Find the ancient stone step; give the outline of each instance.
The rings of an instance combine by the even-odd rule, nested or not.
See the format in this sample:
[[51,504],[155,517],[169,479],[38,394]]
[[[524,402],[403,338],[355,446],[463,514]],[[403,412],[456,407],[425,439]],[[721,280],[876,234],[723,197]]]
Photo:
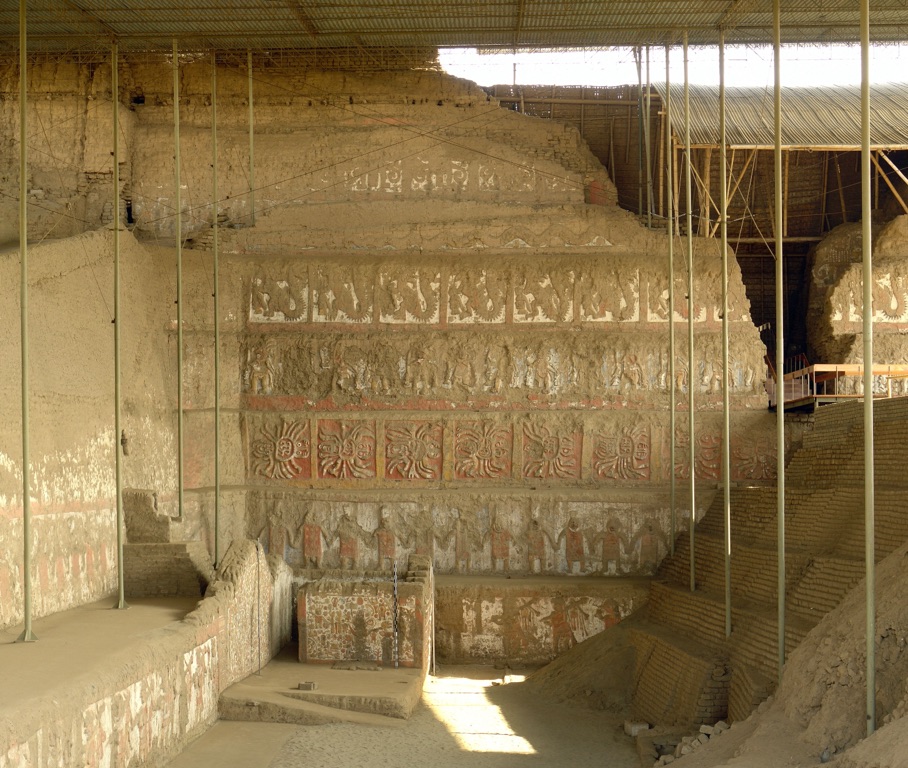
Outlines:
[[173,543],[150,543],[124,544],[123,550],[124,562],[124,588],[127,597],[191,596],[201,597],[214,576],[214,570],[207,550],[202,542],[177,542]]

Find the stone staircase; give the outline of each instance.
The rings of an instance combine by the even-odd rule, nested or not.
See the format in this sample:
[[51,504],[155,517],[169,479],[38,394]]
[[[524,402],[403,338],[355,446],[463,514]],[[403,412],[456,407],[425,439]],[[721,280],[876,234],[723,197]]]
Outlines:
[[[742,487],[731,490],[732,559],[731,566],[732,634],[725,637],[725,584],[723,499],[721,492],[694,532],[696,591],[690,591],[690,538],[685,532],[676,541],[675,553],[662,563],[651,591],[644,618],[633,629],[636,652],[633,717],[653,723],[686,728],[724,718],[743,719],[774,690],[778,674],[777,561],[776,487]],[[814,428],[790,462],[786,475],[786,654],[790,654],[811,630],[864,576],[863,447],[862,403],[856,402],[825,407],[817,412]],[[880,560],[908,539],[908,516],[904,512],[904,496],[908,486],[900,451],[908,425],[908,398],[880,401],[875,407],[876,557]]]
[[124,586],[126,597],[143,597],[202,596],[215,575],[211,558],[203,541],[174,540],[174,519],[159,512],[156,493],[150,490],[124,489],[123,500],[125,524],[128,542],[123,545],[124,569]]

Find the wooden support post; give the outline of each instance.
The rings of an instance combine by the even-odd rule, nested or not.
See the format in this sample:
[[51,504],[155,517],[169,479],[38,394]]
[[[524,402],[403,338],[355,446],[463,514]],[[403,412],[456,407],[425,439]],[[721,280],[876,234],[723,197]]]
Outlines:
[[664,201],[665,187],[661,182],[664,175],[663,171],[665,160],[665,111],[660,112],[659,135],[656,176],[658,182],[658,212],[661,217],[667,218]]
[[908,214],[908,206],[905,201],[899,193],[887,174],[883,173],[875,154],[871,154],[870,159],[881,175],[883,179],[906,214]]
[[789,188],[790,150],[786,150],[784,154],[784,172],[783,211],[783,237],[788,237],[788,232],[789,197]]
[[784,265],[782,165],[781,55],[781,0],[773,0],[774,34],[774,165],[775,209],[774,223],[775,243],[776,336],[776,402],[777,502],[777,641],[778,645],[777,680],[781,682],[785,658],[786,591],[785,502],[785,440],[784,341]]
[[848,219],[847,214],[847,209],[844,194],[844,189],[838,153],[834,155],[835,168],[838,186],[838,192],[840,203],[843,223],[847,223]]
[[713,203],[711,192],[711,173],[712,147],[707,147],[704,151],[702,173],[700,191],[700,216],[698,224],[698,233],[702,236],[707,236],[710,230],[711,215]]

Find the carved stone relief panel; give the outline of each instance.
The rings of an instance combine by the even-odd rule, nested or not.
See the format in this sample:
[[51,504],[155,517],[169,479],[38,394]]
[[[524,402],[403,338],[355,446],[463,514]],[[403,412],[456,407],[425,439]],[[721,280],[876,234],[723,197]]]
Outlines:
[[619,575],[652,573],[668,550],[669,511],[657,502],[558,500],[536,496],[454,493],[389,502],[371,500],[313,499],[300,492],[250,492],[250,533],[295,568],[335,568],[389,571],[395,561],[401,566],[412,553],[428,555],[441,573],[559,573]]
[[[620,324],[666,322],[668,314],[667,276],[649,263],[644,269],[625,259],[613,260],[558,257],[489,260],[472,256],[459,260],[455,269],[446,275],[447,263],[435,257],[420,261],[395,255],[366,263],[346,259],[330,263],[317,258],[298,263],[283,261],[261,262],[249,277],[249,321],[253,323],[303,322],[351,324],[452,325],[480,325],[490,323],[616,323]],[[721,321],[721,282],[712,263],[694,276],[694,318],[697,323]],[[880,275],[877,281],[877,300],[890,322],[905,311],[904,277],[894,272]],[[524,238],[562,239],[572,235],[562,227],[546,223],[538,233],[507,226],[496,234],[510,247],[531,246]],[[737,270],[729,278],[729,317],[734,321],[749,321],[748,303]],[[675,322],[685,322],[687,317],[687,280],[684,264],[675,271]]]
[[505,315],[508,279],[506,274],[498,270],[489,270],[481,268],[458,270],[451,273],[448,284],[448,296],[447,319],[451,324],[471,324],[504,323]]
[[559,265],[547,269],[543,264],[532,268],[528,267],[518,270],[515,276],[513,316],[515,323],[570,322],[574,315],[574,271]]
[[250,449],[250,467],[253,475],[273,480],[309,479],[311,472],[311,446],[309,422],[305,419],[293,420],[283,418],[278,422],[269,420],[259,426],[253,427]]
[[576,479],[580,477],[582,454],[582,434],[576,425],[558,426],[530,421],[523,424],[523,474],[525,478],[546,480],[561,479]]
[[320,478],[337,479],[374,478],[376,474],[376,452],[375,425],[373,421],[361,420],[341,420],[327,419],[318,421],[318,474]]
[[[670,364],[666,338],[654,332],[635,335],[549,328],[526,334],[506,327],[491,336],[478,338],[461,330],[426,333],[415,331],[351,334],[317,332],[302,334],[259,334],[249,337],[244,373],[244,391],[250,395],[303,397],[315,404],[329,398],[340,405],[368,399],[386,408],[405,407],[414,400],[436,400],[445,410],[455,403],[469,404],[480,398],[507,401],[526,396],[537,404],[554,403],[562,397],[621,402],[650,402],[669,390]],[[765,368],[760,347],[735,338],[731,346],[730,386],[733,396],[752,398],[761,394]],[[695,344],[696,363],[693,381],[696,394],[720,398],[723,384],[720,339],[716,333],[700,333]],[[686,395],[690,381],[685,344],[675,358],[675,391]]]
[[378,304],[380,322],[392,324],[438,324],[440,320],[440,302],[441,272],[434,269],[399,265],[389,266],[379,271],[378,285],[376,287],[376,300]]
[[442,475],[443,455],[442,426],[439,422],[425,421],[387,421],[385,425],[385,471],[387,479],[396,480],[439,480]]
[[628,481],[648,480],[650,476],[651,457],[650,427],[644,423],[631,426],[604,428],[593,435],[593,450],[592,467],[596,476],[604,479]]
[[305,266],[296,266],[285,263],[274,263],[260,269],[251,277],[250,282],[248,317],[250,322],[266,323],[271,322],[304,322],[308,320],[309,297],[308,272]]
[[874,270],[873,293],[874,323],[908,323],[908,279],[903,265],[898,264]]
[[336,265],[318,265],[314,267],[313,278],[312,301],[314,322],[343,323],[361,324],[373,322],[373,297],[375,282],[375,272],[373,268]]
[[[721,475],[721,460],[722,444],[721,433],[718,427],[710,425],[696,426],[694,455],[695,463],[695,476],[697,480],[717,481]],[[690,468],[690,435],[686,425],[679,424],[676,429],[675,476],[679,479],[689,479],[691,475]]]
[[488,420],[456,421],[454,427],[454,476],[459,479],[478,479],[487,480],[504,478],[510,476],[512,470],[513,450],[513,431],[510,425]]
[[641,283],[639,270],[633,268],[609,270],[595,269],[584,270],[580,275],[578,283],[580,319],[587,322],[632,322],[640,319],[640,301]]

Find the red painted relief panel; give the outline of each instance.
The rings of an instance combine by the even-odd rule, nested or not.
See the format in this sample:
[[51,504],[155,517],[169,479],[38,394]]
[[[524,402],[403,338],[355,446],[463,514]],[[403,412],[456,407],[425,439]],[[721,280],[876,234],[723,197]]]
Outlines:
[[364,421],[319,420],[318,425],[318,474],[319,478],[334,479],[373,478],[376,474],[376,443],[374,422]]
[[624,426],[620,431],[605,433],[601,432],[595,435],[592,461],[595,475],[600,478],[619,480],[646,480],[650,479],[651,455],[651,444],[648,426]]
[[483,420],[458,422],[455,427],[454,444],[454,474],[457,479],[490,479],[509,477],[512,470],[513,431],[511,426]]
[[527,478],[552,479],[576,479],[580,477],[582,446],[582,435],[578,432],[554,428],[544,425],[530,423],[524,426],[523,441],[524,462],[523,467],[523,475]]
[[252,473],[271,479],[291,480],[296,479],[307,479],[311,476],[310,461],[311,448],[309,422],[304,420],[290,421],[282,419],[279,425],[264,424],[253,438],[250,449]]
[[385,477],[391,480],[409,480],[413,479],[432,480],[440,480],[442,473],[442,427],[440,423],[424,421],[405,422],[401,421],[388,421],[385,427]]

